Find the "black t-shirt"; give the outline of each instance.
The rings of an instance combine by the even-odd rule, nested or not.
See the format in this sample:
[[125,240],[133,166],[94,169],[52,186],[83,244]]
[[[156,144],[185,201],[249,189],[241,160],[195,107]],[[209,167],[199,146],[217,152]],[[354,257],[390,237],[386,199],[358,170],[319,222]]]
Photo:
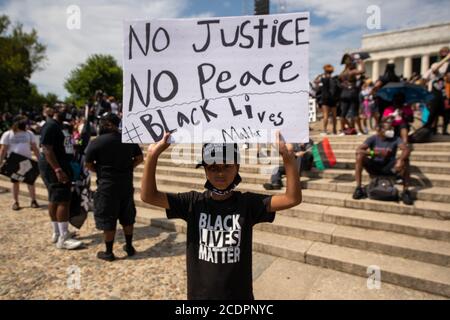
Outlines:
[[390,82],[400,82],[400,77],[394,74],[389,74],[387,73],[379,77],[378,81],[382,82],[382,86],[383,86]]
[[62,125],[55,120],[50,118],[48,118],[45,124],[41,130],[40,145],[47,145],[53,147],[53,151],[57,160],[59,165],[64,168],[68,166],[69,160],[70,159],[66,152],[66,148],[65,144],[70,142],[66,138],[62,130]]
[[96,107],[96,112],[97,116],[101,116],[105,113],[107,112],[111,112],[111,104],[105,100],[100,100],[102,101],[97,102]]
[[170,208],[166,212],[168,219],[181,218],[187,222],[187,265],[188,299],[253,299],[252,278],[252,230],[254,225],[261,222],[272,222],[275,217],[275,212],[266,212],[272,196],[252,193],[233,192],[232,196],[226,200],[222,201],[213,200],[208,190],[202,193],[193,191],[185,193],[168,194],[168,200]]
[[[382,153],[379,155],[375,156],[374,161],[382,163],[386,163],[390,162],[394,157],[395,159],[398,146],[403,145],[403,141],[400,137],[395,137],[391,139],[386,138],[382,139],[379,135],[373,135],[368,138],[364,143],[366,145],[371,149],[375,151],[375,153]],[[380,155],[384,154],[385,156]]]
[[125,144],[121,142],[121,134],[117,132],[101,134],[100,136],[90,142],[86,150],[85,157],[85,162],[95,163],[97,177],[97,181],[99,188],[103,187],[122,186],[129,189],[131,191],[133,176],[133,162],[136,157],[142,155],[142,152],[138,144]]

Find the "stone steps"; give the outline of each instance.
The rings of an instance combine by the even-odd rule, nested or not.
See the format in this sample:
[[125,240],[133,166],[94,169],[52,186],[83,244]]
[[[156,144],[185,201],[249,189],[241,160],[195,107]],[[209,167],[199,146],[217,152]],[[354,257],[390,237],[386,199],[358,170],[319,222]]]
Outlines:
[[[352,199],[351,194],[338,192],[302,189],[303,202],[300,206],[306,203],[357,209],[372,210],[381,212],[408,215],[420,216],[428,218],[446,220],[450,220],[450,204],[446,203],[440,203],[428,201],[416,200],[413,206],[407,206],[401,203],[379,201],[368,199],[356,200]],[[179,190],[186,190],[190,189],[197,190],[203,190],[204,178],[192,178],[186,179],[183,177],[158,176],[159,188],[165,186],[173,192],[179,192]],[[281,190],[265,190],[262,186],[258,185],[241,183],[237,189],[243,192],[247,191],[268,194],[276,194],[284,191]],[[36,185],[41,188],[45,188],[40,178],[36,181]],[[140,193],[140,183],[135,183],[135,192]],[[4,180],[9,181],[6,177],[1,176],[0,180]]]
[[[411,174],[411,185],[413,186],[432,187],[430,186],[450,188],[450,175],[444,174],[425,173],[414,171]],[[323,178],[346,181],[355,181],[354,170],[333,168],[322,171],[312,168],[311,172],[304,171],[302,175],[313,178]],[[262,177],[258,178],[258,183],[262,183],[266,182],[275,166],[265,165],[240,165],[240,174],[243,176],[247,174],[257,174]],[[195,169],[195,164],[191,163],[175,163],[168,159],[158,159],[158,170],[167,170],[175,168],[183,169]],[[363,170],[363,182],[369,182],[369,175]],[[134,170],[137,175],[143,171],[143,165],[140,165]],[[200,167],[197,171],[204,172]],[[184,173],[188,175],[192,173]]]
[[[413,206],[407,206],[402,203],[379,201],[368,199],[356,200],[352,199],[352,193],[307,189],[302,190],[304,203],[309,203],[335,206],[379,211],[421,216],[439,219],[450,219],[450,203],[417,200]],[[158,175],[157,179],[160,186],[166,185],[172,187],[174,191],[180,188],[186,188],[196,190],[202,190],[205,182],[204,178],[182,177],[169,176],[165,175]],[[256,192],[266,194],[276,194],[285,191],[281,190],[265,190],[261,185],[241,183],[238,188],[242,191]],[[440,193],[434,193],[432,197],[439,197]],[[136,191],[140,190],[140,186],[136,186]],[[336,185],[331,185],[330,188],[336,188]],[[321,184],[319,179],[317,184]]]
[[[347,193],[353,193],[356,186],[355,181],[343,181],[331,179],[322,179],[318,180],[313,177],[302,178],[302,188],[314,190],[329,191],[333,191]],[[412,194],[415,199],[427,201],[445,202],[450,203],[450,188],[440,187],[435,187],[417,186],[416,182],[416,187],[411,189]],[[157,170],[157,176],[165,176],[184,177],[204,179],[204,171],[199,169],[158,167]],[[266,175],[247,173],[242,173],[241,175],[244,181],[249,184],[260,184],[270,181],[270,175]],[[135,181],[139,183],[142,176],[142,172],[135,172]]]
[[[411,186],[432,187],[430,186],[439,187],[450,188],[450,175],[440,174],[433,174],[429,173],[425,174],[421,174],[414,171],[411,175]],[[336,181],[355,181],[355,177],[354,170],[337,169],[333,168],[327,169],[323,171],[320,171],[313,168],[310,172],[303,172],[303,175],[307,177],[314,178],[332,179]],[[363,171],[363,183],[367,183],[371,180],[367,172]]]
[[[450,162],[450,151],[419,151],[413,150],[410,156],[410,161],[427,162],[429,161],[446,163]],[[194,149],[196,150],[184,153],[174,153],[170,150],[163,153],[160,157],[162,159],[178,159],[182,160],[186,159],[190,163],[194,164],[201,160],[201,156],[200,149]],[[282,160],[275,152],[269,154],[269,156],[258,159],[256,157],[256,150],[248,151],[241,150],[241,159],[246,160],[245,164],[255,164],[272,162],[275,160]],[[356,145],[355,148],[349,149],[333,149],[333,152],[337,159],[352,159],[355,155]],[[249,162],[251,160],[254,162]]]
[[[450,162],[420,161],[411,160],[411,172],[420,173],[424,173],[443,174],[450,175]],[[282,161],[280,157],[271,157],[257,158],[254,156],[246,156],[241,155],[241,166],[274,165],[274,166],[281,165]],[[355,165],[354,148],[353,151],[348,153],[348,158],[336,158],[337,162],[334,168],[339,169],[350,169],[354,170]],[[181,163],[194,165],[200,161],[195,160],[200,158],[194,154],[188,154],[188,157],[184,158],[176,158],[172,160],[175,165]],[[163,159],[167,162],[173,159],[171,152],[166,151],[160,155],[159,159]]]

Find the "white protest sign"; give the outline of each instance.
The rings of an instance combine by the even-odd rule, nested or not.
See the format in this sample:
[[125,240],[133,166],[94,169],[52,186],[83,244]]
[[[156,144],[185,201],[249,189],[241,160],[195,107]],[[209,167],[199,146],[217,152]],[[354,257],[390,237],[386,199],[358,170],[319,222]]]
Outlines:
[[275,142],[275,131],[279,129],[287,142],[307,142],[309,138],[308,115],[309,82],[308,74],[309,28],[309,12],[274,15],[192,19],[136,20],[124,21],[124,79],[122,141],[128,143],[151,143],[162,138],[164,131],[172,131],[172,142],[180,143],[225,142]]

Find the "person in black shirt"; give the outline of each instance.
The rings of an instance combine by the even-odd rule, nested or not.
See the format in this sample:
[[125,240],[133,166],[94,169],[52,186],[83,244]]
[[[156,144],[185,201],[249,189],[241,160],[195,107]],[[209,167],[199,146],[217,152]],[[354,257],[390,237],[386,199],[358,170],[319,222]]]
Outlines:
[[126,244],[123,248],[130,257],[135,254],[135,250],[132,245],[133,227],[135,220],[136,212],[134,200],[133,175],[133,169],[143,162],[143,156],[140,147],[136,144],[123,144],[121,141],[121,134],[118,128],[120,124],[120,118],[116,115],[112,113],[108,113],[100,119],[100,136],[90,142],[86,150],[85,162],[87,168],[97,173],[97,190],[94,195],[94,216],[97,229],[104,231],[104,239],[106,248],[106,252],[99,252],[96,257],[108,261],[113,261],[115,257],[113,253],[113,245],[115,236],[117,221],[118,219],[123,228],[126,240]]
[[[395,176],[399,173],[403,179],[403,188],[402,199],[405,204],[412,205],[413,201],[410,193],[408,189],[408,185],[410,176],[409,163],[409,159],[410,151],[406,143],[399,137],[394,137],[394,130],[390,122],[386,121],[377,125],[377,134],[370,137],[356,150],[356,157],[355,176],[357,185],[352,198],[357,200],[364,198],[366,195],[361,185],[362,181],[362,169],[366,169],[370,176]],[[398,159],[396,158],[397,148],[402,151]]]
[[376,95],[377,91],[379,90],[387,84],[391,82],[400,82],[401,78],[396,74],[395,69],[395,64],[394,60],[389,60],[386,66],[384,74],[376,81],[371,93],[372,96],[375,97],[375,103],[376,103],[379,115],[379,120],[380,122],[385,109],[389,106],[391,102],[384,100],[380,97]]
[[100,90],[99,89],[96,93],[95,113],[97,117],[101,117],[103,114],[111,112],[111,105],[107,100],[107,95]]
[[52,108],[48,108],[44,111],[48,116],[46,122],[41,131],[40,142],[42,152],[39,157],[38,163],[41,176],[48,190],[49,206],[49,213],[53,227],[52,243],[56,243],[56,247],[60,249],[75,249],[81,246],[82,242],[72,239],[68,230],[69,212],[71,196],[71,181],[72,171],[69,158],[65,150],[65,144],[70,142],[65,137],[62,130],[62,124],[65,115],[59,110]]
[[142,182],[141,200],[150,204],[165,208],[168,219],[179,218],[187,221],[187,265],[188,299],[253,299],[252,280],[252,231],[255,224],[263,222],[273,222],[276,211],[290,208],[301,203],[301,187],[292,145],[279,140],[279,151],[283,158],[287,179],[286,193],[271,196],[249,192],[243,193],[233,190],[241,180],[239,173],[239,150],[236,144],[204,144],[202,151],[203,160],[200,165],[204,167],[207,180],[205,184],[206,191],[200,192],[194,191],[176,194],[159,192],[156,184],[155,175],[158,158],[169,145],[168,141],[170,134],[166,133],[159,142],[150,146],[147,155]]
[[[358,85],[360,79],[365,72],[365,67],[364,62],[360,59],[355,61],[350,54],[345,54],[342,59],[342,61],[346,66],[339,76],[341,89],[340,96],[340,109],[341,135],[344,135],[346,126],[349,128],[355,128],[355,121],[360,133],[363,135],[364,131],[362,128],[359,116],[359,93],[360,89]],[[350,117],[350,122],[346,119]]]
[[322,108],[323,118],[323,130],[322,134],[327,136],[328,132],[327,127],[328,127],[329,113],[332,112],[332,118],[333,134],[337,134],[336,124],[337,122],[337,107],[339,91],[339,86],[337,77],[333,77],[334,68],[331,64],[327,64],[323,66],[324,73],[317,77],[314,82],[318,86],[321,93],[318,102],[319,106]]

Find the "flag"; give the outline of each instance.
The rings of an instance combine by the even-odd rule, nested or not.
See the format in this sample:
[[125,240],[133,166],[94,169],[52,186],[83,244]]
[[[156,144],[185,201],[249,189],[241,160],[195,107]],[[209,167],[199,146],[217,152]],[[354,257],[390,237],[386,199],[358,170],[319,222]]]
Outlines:
[[328,138],[324,138],[320,143],[316,144],[314,144],[312,148],[312,152],[314,160],[315,167],[319,170],[324,170],[324,169],[333,167],[336,163],[336,159],[330,144]]
[[34,184],[35,181],[39,175],[39,171],[37,162],[31,159],[16,153],[11,152],[3,165],[0,169],[0,174],[4,175],[20,182],[23,182],[30,185]]

